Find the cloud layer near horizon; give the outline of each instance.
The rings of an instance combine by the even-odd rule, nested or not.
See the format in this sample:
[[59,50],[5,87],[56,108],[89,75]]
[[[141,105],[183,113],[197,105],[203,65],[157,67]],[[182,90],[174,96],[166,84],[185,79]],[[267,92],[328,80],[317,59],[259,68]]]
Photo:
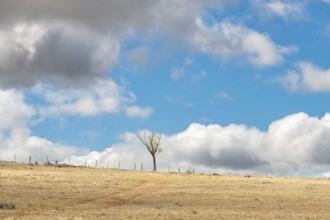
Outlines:
[[0,113],[2,117],[0,119],[0,160],[13,160],[15,156],[17,160],[27,162],[30,155],[31,155],[33,160],[38,161],[45,161],[45,156],[49,155],[56,160],[59,160],[65,157],[68,157],[73,154],[77,154],[80,155],[88,152],[88,149],[81,149],[70,146],[66,146],[59,144],[52,143],[48,140],[31,135],[29,124],[33,121],[36,111],[34,108],[26,104],[24,100],[24,96],[19,92],[15,90],[8,90],[4,91],[0,91]]
[[[330,137],[330,112],[321,118],[311,117],[304,113],[297,113],[278,120],[270,124],[267,131],[261,131],[256,128],[232,124],[224,127],[220,125],[204,125],[195,123],[190,125],[186,130],[175,134],[163,136],[162,143],[164,152],[158,156],[158,166],[160,170],[166,171],[170,165],[175,172],[179,168],[183,171],[187,169],[194,169],[199,172],[211,172],[268,175],[301,176],[325,176],[330,169],[329,151]],[[26,155],[31,155],[38,160],[45,161],[45,155],[52,155],[51,160],[61,160],[67,163],[69,156],[72,164],[81,165],[87,164],[93,166],[97,160],[100,167],[117,167],[120,162],[122,168],[132,169],[134,164],[144,164],[145,169],[151,169],[152,163],[150,155],[136,137],[135,133],[127,132],[121,136],[121,141],[101,152],[94,151],[87,153],[87,148],[83,151],[73,147],[57,145],[46,140],[27,135],[21,138],[19,144],[13,142],[14,131],[10,136],[1,138],[0,147],[2,153],[0,159],[12,160],[16,153],[22,161],[27,160]]]
[[[296,176],[325,176],[330,169],[329,151],[330,137],[330,113],[325,114],[324,118],[311,117],[304,113],[297,113],[278,120],[270,124],[268,130],[264,132],[256,128],[233,124],[224,127],[220,125],[204,125],[195,123],[190,125],[187,129],[179,133],[163,137],[162,143],[164,151],[158,158],[158,164],[160,169],[166,171],[169,165],[176,171],[179,167],[181,170],[190,169],[194,169],[200,172],[214,172],[229,173]],[[151,158],[147,151],[134,134],[128,132],[122,135],[122,141],[101,152],[92,152],[84,156],[71,158],[71,160],[78,164],[84,164],[86,160],[91,164],[97,159],[102,167],[110,162],[110,166],[117,167],[120,161],[122,167],[131,169],[134,163],[144,163],[147,169],[151,169]]]

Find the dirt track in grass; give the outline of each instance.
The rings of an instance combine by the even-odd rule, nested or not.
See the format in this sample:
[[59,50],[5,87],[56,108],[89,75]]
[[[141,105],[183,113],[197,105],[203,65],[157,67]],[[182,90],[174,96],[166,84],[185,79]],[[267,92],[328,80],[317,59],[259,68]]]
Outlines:
[[0,163],[0,204],[15,205],[14,209],[0,209],[0,219],[320,219],[330,219],[330,179],[324,179],[253,177],[189,174],[160,173],[107,169],[99,169],[76,167],[67,167],[63,168],[55,167],[19,165]]

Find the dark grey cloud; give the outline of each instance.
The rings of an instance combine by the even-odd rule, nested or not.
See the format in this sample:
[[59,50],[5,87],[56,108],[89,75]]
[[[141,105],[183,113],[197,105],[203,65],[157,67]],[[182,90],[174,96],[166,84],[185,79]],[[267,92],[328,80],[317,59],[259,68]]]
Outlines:
[[18,25],[17,27],[3,31],[5,37],[0,42],[0,46],[2,53],[2,58],[0,55],[0,85],[3,87],[27,87],[32,86],[40,80],[52,81],[56,83],[67,84],[75,83],[80,84],[88,83],[92,79],[96,79],[105,76],[105,70],[117,62],[117,57],[119,53],[119,43],[115,40],[89,31],[83,28],[75,28],[64,25],[55,25],[51,26],[37,25],[32,26],[24,25]]
[[43,38],[36,46],[36,53],[33,61],[31,64],[32,68],[39,72],[45,70],[50,74],[54,75],[57,74],[60,76],[66,74],[69,79],[74,79],[85,76],[87,70],[91,70],[92,62],[91,55],[97,46],[93,45],[96,42],[91,42],[84,39],[80,39],[77,37],[73,38],[69,36],[65,36],[65,33],[59,29],[48,31],[48,33]]
[[[229,169],[236,170],[241,170],[252,169],[256,167],[265,165],[267,163],[256,156],[255,153],[245,150],[243,146],[239,148],[231,147],[233,148],[221,149],[219,155],[213,156],[207,147],[204,152],[198,152],[190,157],[189,157],[189,162],[198,165],[203,165],[207,164],[209,166],[213,168],[222,167]],[[181,155],[181,157],[185,157],[185,155]]]
[[3,23],[22,21],[27,22],[55,22],[69,22],[75,24],[83,24],[94,29],[103,31],[110,28],[121,28],[126,25],[139,24],[144,24],[148,19],[144,16],[147,12],[158,1],[148,0],[135,1],[127,0],[92,0],[58,0],[54,1],[50,0],[1,0],[0,5],[0,21]]
[[194,20],[204,6],[217,1],[209,0],[203,2],[182,0],[141,0],[137,1],[127,0],[114,1],[104,0],[56,0],[1,0],[0,5],[0,49],[2,53],[0,57],[0,87],[29,87],[42,80],[71,83],[81,83],[93,81],[94,78],[105,76],[105,71],[113,66],[117,61],[120,51],[120,45],[127,36],[132,36],[136,30],[143,34],[142,38],[154,37],[159,31],[176,37],[184,35],[195,25]]
[[219,162],[218,166],[222,166],[231,169],[252,169],[255,167],[263,165],[267,163],[263,161],[256,156],[255,153],[247,151],[244,148],[239,150],[235,149],[227,149],[222,152],[219,158]]
[[[245,53],[234,48],[229,48],[220,40],[215,48],[212,39],[223,39],[222,31],[211,31],[215,28],[207,27],[202,21],[208,12],[204,9],[221,10],[224,5],[238,4],[239,1],[217,0],[117,0],[23,0],[0,0],[0,49],[2,53],[0,57],[0,87],[28,87],[34,85],[37,81],[46,80],[57,82],[78,83],[93,81],[95,77],[105,76],[105,71],[111,68],[117,61],[120,53],[120,45],[124,43],[127,38],[139,38],[139,43],[147,45],[155,39],[161,41],[165,39],[166,43],[174,47],[187,47],[195,51],[218,56],[220,51],[225,51],[234,57],[244,55],[255,64],[275,64],[283,59],[282,52],[278,52],[276,45],[262,35],[247,28],[242,29],[248,30],[257,37],[264,39],[265,44],[270,50],[265,50],[258,45],[250,52]],[[241,27],[231,25],[232,30]],[[238,30],[234,36],[242,34]],[[108,40],[106,47],[103,43]],[[221,23],[213,27],[219,27]],[[223,58],[221,52],[219,58]]]
[[322,165],[326,165],[330,164],[330,138],[329,140],[330,134],[330,128],[329,127],[317,132],[318,134],[315,140],[316,144],[315,149],[311,155],[313,163]]
[[189,27],[189,23],[194,23],[194,19],[200,16],[199,12],[204,8],[210,7],[219,8],[225,4],[230,4],[223,0],[206,0],[202,1],[194,0],[92,0],[94,1],[86,0],[23,0],[1,0],[0,5],[0,24],[16,23],[21,21],[28,22],[44,22],[49,23],[54,22],[58,22],[83,25],[96,31],[106,32],[111,31],[116,31],[116,32],[138,27],[153,27],[170,28],[172,31],[183,32]]

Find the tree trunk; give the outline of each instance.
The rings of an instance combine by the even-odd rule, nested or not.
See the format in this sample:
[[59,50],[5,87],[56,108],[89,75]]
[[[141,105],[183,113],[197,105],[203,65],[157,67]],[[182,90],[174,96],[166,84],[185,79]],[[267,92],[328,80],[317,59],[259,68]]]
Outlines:
[[154,171],[156,171],[156,157],[157,156],[153,155],[152,154],[153,160]]

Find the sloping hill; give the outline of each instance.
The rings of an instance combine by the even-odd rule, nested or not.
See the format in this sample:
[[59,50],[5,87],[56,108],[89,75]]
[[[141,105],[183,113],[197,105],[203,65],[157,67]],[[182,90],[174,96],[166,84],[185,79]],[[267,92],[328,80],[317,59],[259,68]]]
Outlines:
[[227,176],[215,175],[160,173],[107,169],[97,169],[81,167],[32,166],[21,164],[6,163],[2,162],[0,166],[0,219],[131,219],[330,219],[330,179],[312,179],[257,177]]

